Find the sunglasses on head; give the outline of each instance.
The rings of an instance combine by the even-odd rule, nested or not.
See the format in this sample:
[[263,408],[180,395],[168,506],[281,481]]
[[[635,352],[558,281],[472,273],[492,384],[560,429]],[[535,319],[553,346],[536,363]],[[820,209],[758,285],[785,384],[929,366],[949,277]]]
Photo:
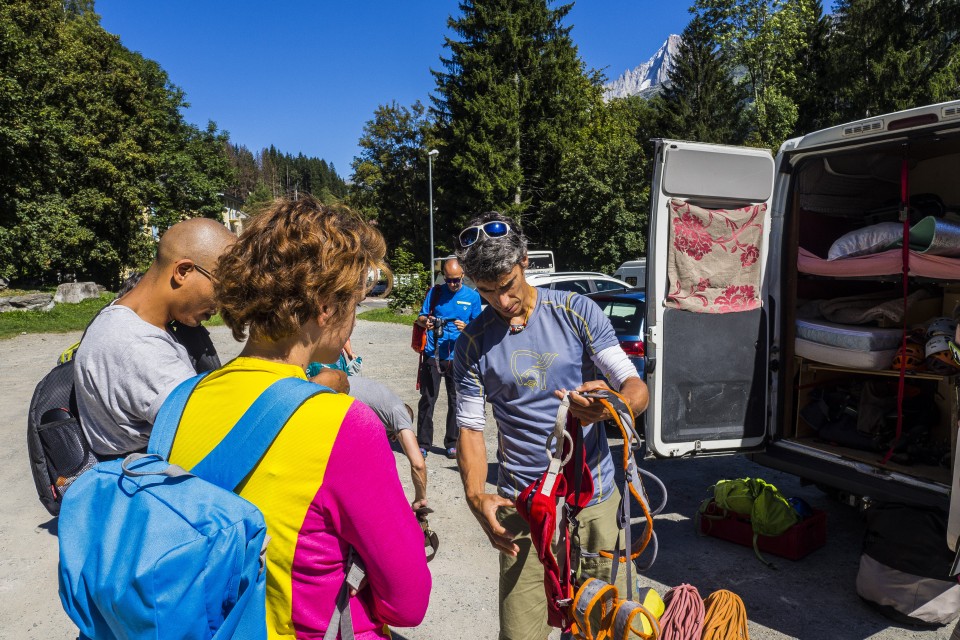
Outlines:
[[459,234],[459,241],[462,247],[466,248],[476,243],[480,238],[481,231],[487,238],[501,238],[510,233],[511,229],[508,223],[502,221],[494,220],[478,225],[467,227]]

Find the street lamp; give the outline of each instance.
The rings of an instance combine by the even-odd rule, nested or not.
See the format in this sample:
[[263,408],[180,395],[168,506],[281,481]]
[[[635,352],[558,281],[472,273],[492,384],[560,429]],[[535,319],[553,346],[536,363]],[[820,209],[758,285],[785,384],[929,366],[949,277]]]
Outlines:
[[430,278],[429,287],[433,287],[434,273],[434,244],[433,221],[432,186],[432,159],[439,154],[439,150],[433,149],[428,152],[428,184],[429,216],[429,229],[430,251]]

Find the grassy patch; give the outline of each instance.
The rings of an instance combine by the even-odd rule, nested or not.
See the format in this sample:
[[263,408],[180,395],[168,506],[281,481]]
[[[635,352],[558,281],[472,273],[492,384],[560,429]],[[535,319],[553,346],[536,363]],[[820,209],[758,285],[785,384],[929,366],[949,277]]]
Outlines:
[[357,319],[379,322],[386,322],[411,326],[413,325],[418,316],[417,314],[398,314],[388,308],[378,308],[365,311],[357,315]]
[[0,297],[13,297],[41,293],[54,293],[57,288],[49,288],[43,290],[31,289],[30,290],[10,288],[0,291]]
[[203,322],[204,327],[223,326],[224,324],[222,318],[219,313],[214,315],[208,320]]
[[115,295],[111,293],[104,293],[99,298],[85,300],[77,304],[59,304],[49,311],[16,311],[0,313],[0,339],[9,338],[24,333],[59,333],[82,330],[86,327],[98,311],[114,299]]

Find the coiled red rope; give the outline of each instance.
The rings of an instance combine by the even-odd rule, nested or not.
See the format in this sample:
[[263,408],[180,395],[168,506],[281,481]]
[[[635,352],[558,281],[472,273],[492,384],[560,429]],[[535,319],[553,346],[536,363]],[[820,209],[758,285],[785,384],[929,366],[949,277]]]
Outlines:
[[661,635],[661,640],[701,640],[705,612],[704,603],[698,591],[694,586],[687,584],[682,584],[669,590],[664,597],[666,608],[660,619]]

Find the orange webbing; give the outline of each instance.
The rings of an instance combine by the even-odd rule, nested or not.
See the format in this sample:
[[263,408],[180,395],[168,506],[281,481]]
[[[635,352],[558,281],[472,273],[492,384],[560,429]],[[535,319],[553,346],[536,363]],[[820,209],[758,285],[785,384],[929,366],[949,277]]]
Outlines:
[[[639,545],[635,545],[636,552],[629,550],[631,560],[635,559],[641,555],[646,548],[653,534],[653,517],[649,510],[646,500],[641,497],[632,482],[627,481],[630,491],[641,506],[647,523],[642,540]],[[597,399],[608,411],[620,430],[624,440],[622,465],[625,471],[628,467],[632,450],[630,445],[634,437],[634,433],[629,433],[622,421],[618,412],[609,400],[602,398]],[[629,404],[624,397],[613,390],[603,390],[618,398],[629,414],[634,425],[636,419]],[[614,554],[602,550],[598,553],[603,557],[612,559]],[[622,555],[618,558],[621,563],[626,562],[626,555]],[[629,499],[629,496],[622,496],[622,499]]]
[[730,591],[721,589],[713,593],[704,600],[705,614],[702,636],[702,640],[749,640],[746,611],[743,602],[737,595]]
[[[599,587],[586,604],[580,602],[586,591],[594,591],[591,587],[595,587],[603,582],[593,578],[588,578],[580,588],[573,600],[572,608],[575,622],[571,630],[575,637],[587,640],[605,640],[608,636],[608,629],[611,625],[611,617],[617,607],[618,594],[615,586],[607,584]],[[592,626],[591,621],[597,605],[601,606],[598,620],[599,628],[595,630]],[[582,605],[583,614],[578,613]]]

